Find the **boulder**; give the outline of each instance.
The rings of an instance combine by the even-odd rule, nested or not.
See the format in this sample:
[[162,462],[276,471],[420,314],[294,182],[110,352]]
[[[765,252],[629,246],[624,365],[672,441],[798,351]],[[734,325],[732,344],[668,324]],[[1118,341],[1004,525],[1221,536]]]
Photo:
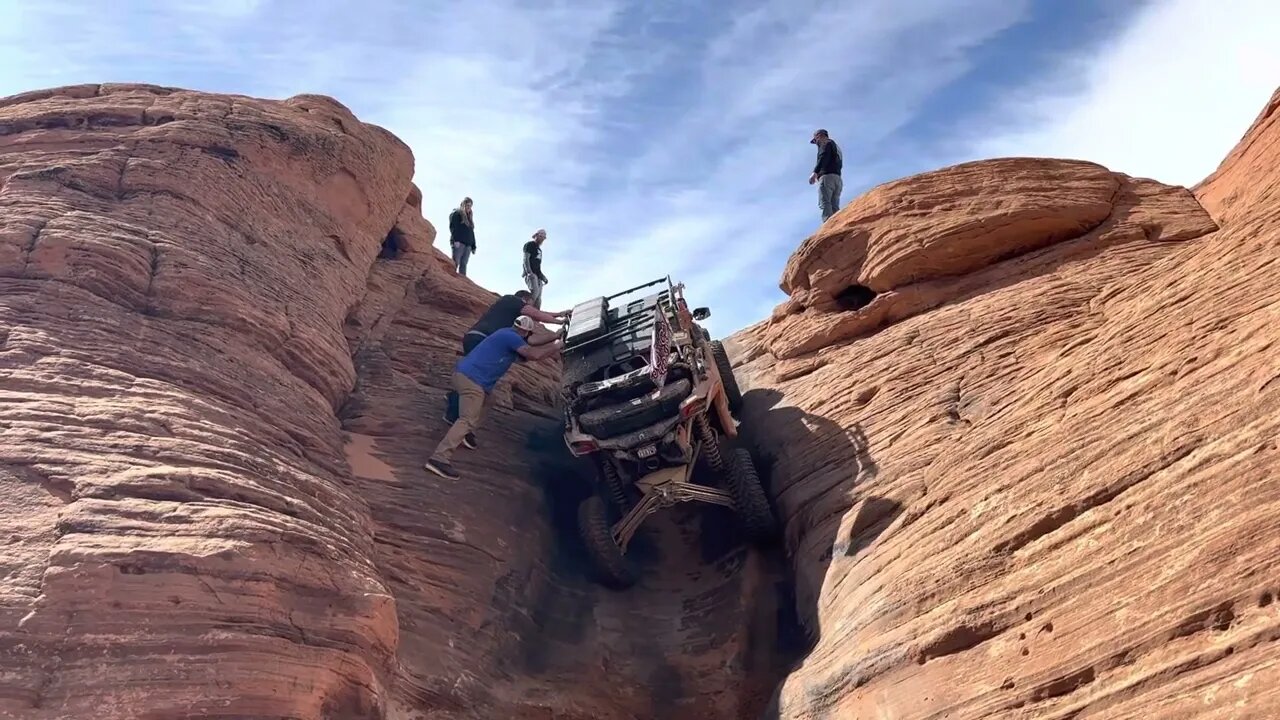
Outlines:
[[[889,184],[850,204],[794,255],[781,284],[792,296],[769,321],[745,330],[729,342],[745,394],[744,424],[772,463],[772,492],[783,517],[801,616],[810,633],[809,653],[779,688],[768,716],[797,720],[839,717],[950,718],[1184,717],[1263,718],[1280,714],[1280,674],[1273,660],[1280,631],[1280,484],[1280,368],[1275,359],[1280,310],[1280,214],[1275,213],[1280,144],[1273,103],[1220,169],[1192,192],[1074,162],[1005,160],[969,164]],[[832,294],[854,283],[878,293],[858,310],[841,310]]]
[[793,359],[844,340],[869,333],[944,304],[963,301],[1020,278],[1057,273],[1063,266],[1117,244],[1186,241],[1213,231],[1217,226],[1189,190],[1112,172],[1088,162],[1014,158],[968,163],[885,184],[854,200],[800,246],[789,260],[780,285],[791,298],[773,312],[770,325],[758,335],[776,358]]

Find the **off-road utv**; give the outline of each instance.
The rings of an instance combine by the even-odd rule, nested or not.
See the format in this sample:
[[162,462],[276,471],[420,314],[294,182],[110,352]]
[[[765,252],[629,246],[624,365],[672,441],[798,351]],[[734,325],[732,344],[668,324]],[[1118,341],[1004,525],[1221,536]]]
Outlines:
[[743,400],[723,346],[697,323],[711,314],[706,307],[690,311],[683,296],[683,283],[673,285],[668,276],[608,297],[598,297],[573,307],[562,353],[566,443],[573,455],[590,459],[596,472],[595,493],[579,506],[579,529],[594,564],[608,585],[625,588],[639,579],[636,564],[625,555],[631,540],[648,515],[679,502],[696,501],[732,508],[749,537],[760,540],[774,534],[776,523],[749,451],[731,445],[738,432],[734,418]]

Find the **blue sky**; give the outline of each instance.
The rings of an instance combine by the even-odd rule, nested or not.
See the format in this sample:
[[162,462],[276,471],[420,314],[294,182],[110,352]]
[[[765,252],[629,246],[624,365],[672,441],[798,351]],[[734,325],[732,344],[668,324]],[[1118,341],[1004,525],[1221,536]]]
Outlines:
[[815,148],[807,143],[814,127],[828,128],[845,153],[845,203],[874,184],[956,162],[999,155],[1080,156],[1128,173],[1189,186],[1214,169],[1280,82],[1280,4],[1270,0],[705,0],[473,0],[469,3],[428,0],[301,1],[297,0],[124,0],[112,10],[98,0],[0,0],[0,95],[59,85],[89,82],[143,82],[279,98],[309,91],[333,95],[364,119],[385,126],[413,147],[426,216],[443,232],[436,245],[447,250],[446,214],[465,194],[475,198],[479,254],[471,261],[471,278],[498,292],[519,288],[520,247],[537,227],[545,227],[546,305],[554,309],[667,273],[686,282],[691,301],[713,307],[712,330],[722,335],[765,316],[782,297],[776,283],[789,254],[820,222],[815,189],[807,184]]

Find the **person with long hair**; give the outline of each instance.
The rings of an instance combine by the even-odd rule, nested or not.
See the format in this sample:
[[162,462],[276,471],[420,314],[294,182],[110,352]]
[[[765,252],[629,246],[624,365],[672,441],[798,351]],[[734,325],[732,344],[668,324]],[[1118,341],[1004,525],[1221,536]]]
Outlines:
[[452,258],[456,271],[464,277],[467,273],[467,264],[471,255],[476,253],[476,243],[474,230],[473,203],[471,197],[465,197],[457,208],[452,211],[449,216],[450,238],[452,253]]

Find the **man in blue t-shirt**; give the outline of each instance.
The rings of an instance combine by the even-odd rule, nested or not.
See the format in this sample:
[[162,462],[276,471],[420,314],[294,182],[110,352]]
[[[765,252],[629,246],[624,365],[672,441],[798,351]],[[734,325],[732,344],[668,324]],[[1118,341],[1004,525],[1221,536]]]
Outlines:
[[[478,320],[468,330],[462,339],[462,354],[466,355],[480,343],[487,335],[499,329],[511,326],[515,319],[521,315],[527,315],[536,321],[552,324],[566,324],[571,312],[548,313],[535,308],[530,304],[532,296],[527,290],[521,290],[512,294],[504,295],[494,302]],[[458,407],[459,403],[457,393],[450,390],[446,397],[445,421],[451,424],[456,421],[459,413]],[[544,338],[535,338],[530,340],[530,344],[537,345],[550,341],[555,335],[548,335]],[[474,448],[474,444],[468,440],[464,440],[468,447]]]
[[[457,479],[459,475],[450,463],[453,451],[478,428],[491,405],[494,387],[516,360],[542,360],[554,356],[563,346],[563,340],[558,337],[552,342],[530,346],[528,339],[537,327],[533,319],[524,315],[517,317],[512,326],[502,328],[490,334],[456,364],[451,385],[460,397],[460,414],[425,465],[426,469],[448,479]],[[474,447],[474,440],[469,445]]]

